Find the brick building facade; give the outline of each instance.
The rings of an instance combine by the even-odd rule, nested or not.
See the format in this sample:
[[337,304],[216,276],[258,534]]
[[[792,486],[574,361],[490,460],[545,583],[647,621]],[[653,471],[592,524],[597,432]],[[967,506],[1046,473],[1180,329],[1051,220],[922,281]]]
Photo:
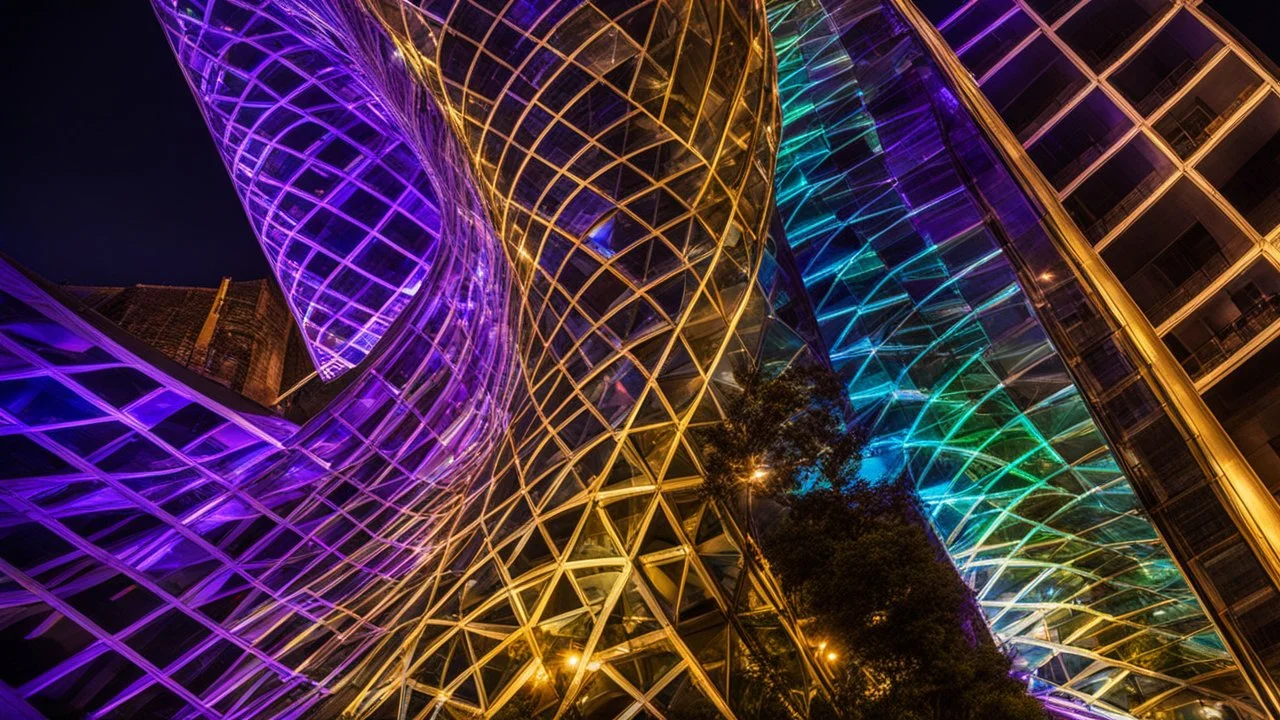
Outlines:
[[66,288],[89,306],[136,337],[185,366],[265,406],[272,406],[280,395],[309,372],[309,364],[280,291],[269,280],[232,281],[228,277],[216,288],[144,285],[121,288],[107,287],[78,287]]

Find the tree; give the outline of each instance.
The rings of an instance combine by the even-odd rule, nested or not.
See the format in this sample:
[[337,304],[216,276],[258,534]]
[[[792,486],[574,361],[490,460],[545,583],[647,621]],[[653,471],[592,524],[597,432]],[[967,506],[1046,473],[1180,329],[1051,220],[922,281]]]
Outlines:
[[729,398],[725,410],[726,420],[705,430],[704,443],[706,474],[704,492],[722,501],[730,501],[748,485],[755,494],[786,503],[803,487],[821,487],[833,490],[843,489],[855,475],[866,440],[861,430],[846,424],[844,388],[834,374],[821,366],[792,366],[772,377],[758,366],[741,367],[733,373],[740,392]]
[[499,711],[492,716],[492,720],[530,720],[536,717],[541,704],[538,699],[537,695],[525,688],[503,706]]
[[818,656],[834,672],[835,691],[830,704],[816,703],[810,717],[867,720],[891,717],[906,720],[1040,720],[1046,717],[1043,707],[1010,676],[1010,661],[993,642],[968,590],[929,531],[907,481],[872,485],[856,477],[866,435],[847,422],[842,385],[824,368],[793,368],[772,376],[755,367],[734,373],[741,392],[727,401],[726,420],[705,435],[707,492],[730,508],[744,491],[786,508],[762,534],[762,551],[797,613],[813,622],[810,636],[824,641]]

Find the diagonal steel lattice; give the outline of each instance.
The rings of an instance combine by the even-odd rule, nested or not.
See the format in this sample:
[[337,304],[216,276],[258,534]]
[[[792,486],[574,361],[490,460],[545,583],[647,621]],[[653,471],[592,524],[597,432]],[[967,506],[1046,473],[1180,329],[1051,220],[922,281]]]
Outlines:
[[853,404],[875,423],[877,462],[911,469],[938,530],[993,621],[1052,702],[1083,701],[1144,716],[1198,706],[1249,717],[1235,668],[1152,531],[962,187],[932,125],[938,95],[918,73],[919,54],[874,2],[758,1],[152,0],[323,378],[336,381],[329,406],[298,428],[209,385],[109,328],[40,282],[0,265],[0,643],[0,713],[19,717],[430,718],[489,716],[531,696],[540,716],[774,718],[766,686],[779,683],[801,715],[825,674],[746,534],[701,493],[698,428],[716,422],[736,364],[830,361],[849,379]]
[[1149,521],[1023,291],[994,234],[1016,221],[1013,201],[991,213],[964,176],[965,157],[948,149],[946,95],[930,82],[921,50],[891,11],[875,1],[784,0],[768,5],[777,49],[784,121],[777,176],[778,206],[835,367],[848,384],[851,399],[872,429],[872,449],[880,473],[908,472],[959,569],[975,591],[997,637],[1011,645],[1039,691],[1137,717],[1261,716],[1231,656]]
[[422,285],[439,253],[440,207],[428,174],[380,98],[373,94],[334,45],[304,33],[288,12],[255,3],[156,2],[156,8],[263,249],[299,325],[320,376],[329,381],[363,361]]
[[[381,23],[355,4],[304,2],[260,6],[228,1],[156,3],[204,108],[300,322],[384,312],[383,337],[329,408],[300,429],[261,418],[58,304],[40,285],[5,270],[3,418],[14,481],[5,486],[6,641],[38,651],[6,675],[11,703],[51,715],[225,717],[470,715],[493,712],[529,685],[549,711],[573,709],[591,717],[710,709],[741,718],[762,713],[761,665],[772,667],[802,712],[816,684],[812,656],[738,529],[702,496],[694,429],[719,417],[720,383],[745,358],[786,363],[810,350],[769,308],[782,274],[767,252],[777,120],[773,62],[762,6],[651,2],[605,12],[592,3],[514,4],[499,17],[464,3],[442,15],[400,6],[378,7]],[[423,225],[412,300],[372,308],[340,280],[344,272],[381,273],[362,253],[390,239],[380,228],[404,216]],[[376,195],[381,217],[352,251],[318,228],[356,219],[338,194]],[[322,324],[307,336],[318,358],[339,357],[335,372],[360,362],[364,336],[329,335]],[[394,135],[345,166],[326,150],[364,132],[362,122]],[[291,225],[279,211],[302,193],[317,221]],[[294,249],[341,265],[317,272],[285,262]],[[301,179],[339,170],[347,172],[321,191]],[[397,166],[407,151],[418,167]]]

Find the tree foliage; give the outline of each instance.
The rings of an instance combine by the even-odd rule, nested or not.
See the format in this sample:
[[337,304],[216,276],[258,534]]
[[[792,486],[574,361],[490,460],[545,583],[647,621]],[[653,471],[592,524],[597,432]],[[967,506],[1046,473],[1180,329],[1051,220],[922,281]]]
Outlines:
[[730,398],[725,409],[726,420],[705,431],[706,475],[704,491],[720,500],[730,500],[748,483],[755,494],[787,503],[800,488],[822,487],[840,491],[853,479],[866,440],[859,429],[847,426],[844,420],[844,390],[838,379],[825,368],[793,365],[775,377],[755,367],[737,369],[734,376],[740,392]]
[[797,613],[813,622],[808,635],[826,641],[819,657],[835,674],[835,691],[830,705],[818,704],[811,717],[847,720],[1043,720],[1046,711],[1010,675],[1010,661],[992,641],[968,589],[931,536],[909,485],[905,481],[874,485],[857,478],[858,463],[865,446],[865,434],[846,423],[843,389],[832,373],[820,368],[793,368],[774,376],[753,367],[734,374],[741,392],[729,400],[725,421],[706,434],[707,492],[729,506],[743,492],[778,503],[786,509],[763,533],[762,551]]

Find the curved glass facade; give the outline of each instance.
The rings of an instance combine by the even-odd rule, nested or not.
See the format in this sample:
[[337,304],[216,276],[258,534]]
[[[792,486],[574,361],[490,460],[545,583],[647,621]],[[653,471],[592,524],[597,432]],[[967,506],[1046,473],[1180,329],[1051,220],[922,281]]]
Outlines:
[[944,128],[955,102],[930,75],[930,62],[893,14],[876,2],[771,2],[770,15],[777,50],[784,123],[778,163],[778,210],[803,274],[833,365],[848,383],[850,399],[872,429],[872,472],[911,476],[937,533],[975,592],[996,636],[1011,647],[1036,690],[1133,716],[1259,717],[1235,663],[1153,527],[1037,316],[997,238],[1010,232],[1016,201],[993,208]]
[[428,278],[439,253],[440,205],[425,168],[367,82],[356,75],[342,50],[306,30],[304,22],[280,4],[211,0],[157,0],[154,5],[208,124],[215,143],[298,325],[321,378],[330,381],[365,359]]
[[[1262,719],[1251,643],[1270,632],[1256,583],[1186,574],[1188,548],[1218,547],[1231,518],[1173,523],[1168,507],[1208,496],[1176,493],[1197,460],[1139,366],[1054,245],[1056,222],[1007,159],[906,0],[505,0],[277,0],[152,0],[323,380],[343,378],[309,400],[324,407],[299,427],[190,374],[6,263],[0,265],[0,708],[18,717],[314,718],[476,718],[522,707],[547,718],[803,717],[828,678],[749,535],[703,493],[698,430],[720,420],[735,366],[827,362],[847,381],[851,407],[871,431],[870,474],[911,476],[933,527],[1030,686],[1060,718]],[[1197,599],[1229,588],[1238,615]],[[770,707],[768,685],[781,683],[788,710]],[[1168,448],[1164,465],[1138,435]]]
[[[499,16],[470,5],[440,15],[387,5],[379,19],[348,3],[299,2],[260,7],[229,1],[157,5],[243,194],[286,288],[324,287],[318,296],[289,292],[301,325],[330,289],[346,301],[342,273],[380,274],[361,254],[388,239],[378,229],[403,216],[417,225],[411,275],[375,332],[329,346],[325,330],[307,334],[313,346],[338,357],[327,376],[359,364],[330,406],[299,428],[205,392],[199,381],[60,305],[44,288],[5,268],[0,387],[6,463],[0,557],[8,588],[1,626],[14,660],[3,669],[10,702],[40,714],[177,717],[362,717],[491,714],[527,691],[546,711],[575,708],[590,718],[712,710],[735,717],[762,717],[764,687],[753,668],[767,662],[785,679],[794,712],[803,713],[818,681],[812,655],[742,533],[698,491],[701,475],[691,429],[714,421],[732,365],[748,358],[784,364],[812,351],[770,308],[783,274],[768,251],[777,121],[776,86],[763,6],[652,2],[610,11],[577,2],[511,6]],[[333,236],[298,225],[276,246],[277,208],[313,192],[299,180],[314,170],[338,179],[310,211]],[[338,194],[375,190],[382,181],[384,215],[353,230]],[[350,165],[330,163],[332,145],[350,146],[362,121],[382,135]],[[349,266],[311,274],[279,260],[293,248]],[[317,131],[312,146],[291,143],[297,127]],[[262,103],[221,101],[240,90]]]

